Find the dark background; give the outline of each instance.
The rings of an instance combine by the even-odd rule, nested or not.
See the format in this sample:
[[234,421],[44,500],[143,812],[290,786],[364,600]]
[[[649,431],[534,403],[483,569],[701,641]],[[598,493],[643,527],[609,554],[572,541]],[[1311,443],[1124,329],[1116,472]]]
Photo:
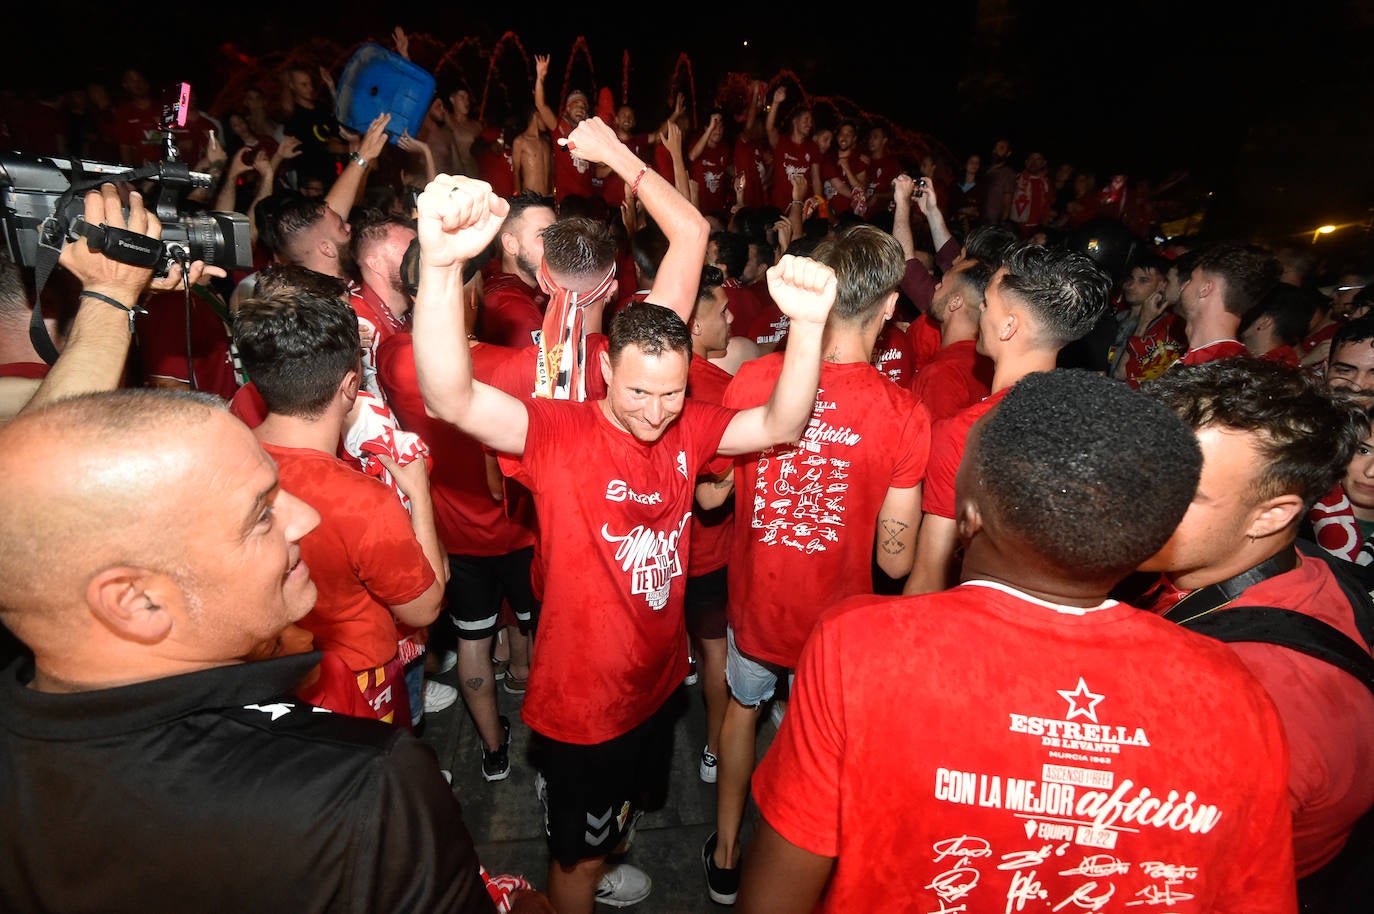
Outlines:
[[1010,138],[1018,158],[1033,150],[1095,171],[1101,181],[1114,172],[1159,179],[1184,171],[1189,177],[1177,191],[1208,202],[1208,231],[1277,243],[1305,238],[1321,223],[1344,227],[1319,243],[1329,250],[1368,246],[1374,191],[1374,0],[1235,4],[1193,0],[1065,2],[962,0],[938,6],[829,3],[821,7],[731,3],[502,5],[432,4],[412,12],[380,4],[364,9],[315,2],[277,3],[243,0],[218,7],[166,4],[93,9],[56,5],[10,13],[11,34],[0,65],[4,88],[66,88],[96,77],[115,88],[123,66],[138,65],[156,86],[184,78],[209,91],[223,84],[233,68],[223,42],[249,57],[270,60],[311,39],[325,39],[346,50],[368,37],[389,45],[392,25],[454,44],[469,35],[487,55],[506,31],[514,32],[528,54],[552,54],[551,80],[558,88],[577,38],[584,35],[596,81],[621,94],[623,54],[629,53],[629,95],[644,128],[661,116],[679,54],[690,62],[699,110],[709,106],[723,74],[744,71],[766,81],[785,68],[795,73],[809,95],[848,98],[864,110],[939,139],[957,157],[988,151],[996,137]]

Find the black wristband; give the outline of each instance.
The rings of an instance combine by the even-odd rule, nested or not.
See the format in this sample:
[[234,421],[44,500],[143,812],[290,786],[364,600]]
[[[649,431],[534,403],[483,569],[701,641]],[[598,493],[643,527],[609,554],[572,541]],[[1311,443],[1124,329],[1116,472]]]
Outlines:
[[135,315],[147,315],[147,310],[137,304],[131,307],[109,296],[90,290],[82,290],[77,297],[82,297],[95,299],[125,311],[128,315],[130,333],[134,331]]

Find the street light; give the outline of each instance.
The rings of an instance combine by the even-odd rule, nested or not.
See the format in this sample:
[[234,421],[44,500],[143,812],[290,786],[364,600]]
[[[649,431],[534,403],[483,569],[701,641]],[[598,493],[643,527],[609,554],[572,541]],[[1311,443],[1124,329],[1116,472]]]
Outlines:
[[1312,240],[1314,244],[1318,240],[1319,236],[1334,233],[1337,227],[1335,225],[1327,224],[1315,229]]

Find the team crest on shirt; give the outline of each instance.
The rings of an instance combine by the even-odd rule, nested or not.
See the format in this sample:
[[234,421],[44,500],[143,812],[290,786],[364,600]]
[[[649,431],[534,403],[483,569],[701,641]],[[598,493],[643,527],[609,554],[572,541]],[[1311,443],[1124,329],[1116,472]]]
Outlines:
[[676,466],[678,470],[684,478],[690,481],[691,477],[688,471],[686,455],[684,450],[680,450],[676,458]]
[[604,541],[615,546],[614,558],[630,577],[630,593],[636,596],[643,595],[650,609],[657,613],[666,606],[670,597],[672,579],[683,574],[678,548],[684,529],[692,514],[686,511],[675,530],[657,530],[644,525],[637,525],[625,534],[612,533],[608,524],[603,524],[601,532]]

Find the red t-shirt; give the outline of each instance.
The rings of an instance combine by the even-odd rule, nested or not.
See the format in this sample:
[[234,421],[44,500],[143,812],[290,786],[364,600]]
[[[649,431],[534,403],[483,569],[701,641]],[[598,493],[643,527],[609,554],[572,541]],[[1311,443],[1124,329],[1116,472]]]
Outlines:
[[732,334],[746,337],[761,345],[771,345],[780,346],[786,338],[790,325],[790,319],[782,313],[780,308],[770,298],[761,302],[761,306],[752,319],[742,322],[737,319],[732,322]]
[[739,202],[746,207],[762,207],[768,202],[769,196],[767,188],[768,157],[763,147],[745,135],[741,135],[736,142],[734,153],[735,176],[743,175],[745,179],[743,198]]
[[496,272],[484,281],[482,308],[480,318],[481,337],[484,341],[504,347],[521,348],[537,341],[534,334],[542,329],[545,308],[549,297],[539,289],[529,286],[516,274]]
[[1292,368],[1298,368],[1300,365],[1300,359],[1294,347],[1287,345],[1280,345],[1261,356],[1266,360],[1277,362]]
[[556,202],[561,202],[567,195],[574,194],[589,197],[594,195],[592,180],[593,176],[593,165],[590,161],[582,159],[571,152],[569,147],[558,142],[559,139],[566,139],[574,129],[574,125],[560,119],[556,130],[552,131],[555,191]]
[[994,367],[990,359],[976,352],[976,341],[963,339],[939,350],[917,375],[911,389],[916,396],[926,407],[933,422],[951,417],[987,397],[990,391]]
[[366,284],[353,286],[349,298],[349,304],[359,319],[360,327],[364,326],[373,330],[372,345],[364,357],[375,365],[375,353],[380,344],[393,335],[405,331],[407,324],[403,319],[397,318],[388,305]]
[[[152,101],[146,107],[140,108],[130,101],[116,107],[111,118],[117,141],[122,145],[132,147],[138,161],[127,163],[131,165],[141,165],[149,161],[158,161],[162,159],[162,139],[160,131],[161,107]],[[196,164],[191,160],[190,165]]]
[[1166,312],[1154,320],[1142,334],[1129,337],[1125,344],[1125,352],[1122,357],[1125,361],[1124,378],[1130,386],[1137,387],[1143,382],[1157,378],[1188,350],[1183,320],[1172,312]]
[[753,778],[753,795],[766,821],[787,841],[815,855],[838,858],[817,912],[896,911],[1235,911],[1292,914],[1296,909],[1286,785],[1287,753],[1275,708],[1259,686],[1221,645],[1120,604],[1073,614],[1005,588],[978,582],[915,598],[859,597],[825,614],[805,648],[782,727]]
[[735,329],[732,335],[744,335],[737,329],[753,321],[763,309],[763,304],[751,287],[740,285],[738,280],[730,279],[723,286]]
[[[891,198],[893,192],[892,181],[902,170],[900,160],[893,155],[885,155],[879,158],[870,160],[867,171],[868,185],[866,190],[868,198],[871,202],[878,194],[885,194],[888,202],[885,208],[891,211],[894,207],[894,203]],[[870,204],[870,216],[874,213]]]
[[[1374,695],[1354,677],[1330,664],[1294,650],[1262,642],[1236,642],[1228,645],[1263,685],[1274,702],[1283,725],[1291,758],[1288,792],[1292,813],[1296,875],[1304,877],[1331,860],[1344,844],[1353,824],[1374,802],[1374,781],[1368,774],[1374,767]],[[1302,557],[1298,568],[1249,587],[1231,605],[1273,606],[1302,612],[1334,627],[1360,644],[1365,644],[1354,622],[1352,609],[1327,565],[1321,561]]]
[[[378,349],[378,379],[402,428],[420,435],[429,447],[434,459],[429,485],[438,531],[448,554],[471,556],[499,556],[530,546],[534,541],[532,530],[508,518],[504,503],[493,500],[488,487],[486,452],[481,444],[449,423],[427,415],[419,387],[413,353],[413,338],[408,332],[392,336]],[[488,383],[493,372],[511,355],[511,350],[479,342],[471,347],[474,378]]]
[[918,375],[943,348],[941,325],[926,313],[922,313],[909,324],[907,331],[909,342]]
[[[890,488],[910,488],[922,482],[929,450],[929,420],[925,410],[908,391],[890,383],[868,363],[822,363],[816,408],[798,447],[781,446],[736,459],[737,524],[729,566],[739,573],[730,575],[727,616],[740,650],[756,658],[792,668],[819,612],[841,598],[871,591],[871,567],[878,513]],[[767,403],[784,360],[776,353],[745,363],[727,390],[725,404],[736,409]]]
[[891,321],[887,321],[875,342],[872,357],[872,363],[877,370],[895,384],[910,389],[916,373],[916,357],[909,335]]
[[514,182],[512,157],[510,148],[497,141],[483,144],[483,151],[477,155],[478,172],[482,179],[491,185],[493,193],[499,196],[510,196],[514,194]]
[[922,511],[926,513],[950,519],[955,518],[955,478],[963,455],[968,433],[977,420],[993,408],[1006,394],[1010,387],[995,392],[951,417],[935,422],[931,431],[930,459],[923,494]]
[[229,402],[229,412],[241,421],[251,429],[256,428],[266,419],[269,411],[258,390],[253,382],[249,381],[240,388]]
[[42,380],[47,376],[51,366],[41,362],[17,362],[0,364],[0,377],[10,377]]
[[1235,340],[1225,339],[1212,342],[1195,349],[1190,349],[1178,360],[1178,364],[1187,365],[1200,365],[1208,362],[1236,356],[1249,356],[1248,351],[1243,344]]
[[[687,573],[689,577],[698,577],[728,565],[733,535],[733,511],[731,503],[727,503],[709,512],[703,511],[697,505],[693,505],[692,534]],[[707,359],[694,355],[690,363],[687,396],[720,406],[733,376]],[[728,458],[720,458],[709,467],[713,475],[725,472],[732,465]]]
[[687,672],[686,632],[682,606],[685,581],[682,551],[689,549],[691,504],[697,472],[715,453],[734,412],[689,398],[680,415],[654,444],[644,444],[611,424],[598,402],[577,403],[525,400],[529,423],[524,454],[518,459],[501,457],[502,469],[533,492],[542,533],[538,546],[546,572],[539,637],[521,714],[535,731],[562,742],[591,745],[621,736],[649,718],[681,683]]
[[708,145],[700,156],[691,164],[690,175],[698,184],[698,206],[702,213],[709,213],[728,210],[732,197],[729,170],[731,160],[730,149],[722,143],[713,147]]
[[[152,294],[146,302],[148,314],[140,319],[137,326],[142,353],[145,377],[161,377],[188,383],[186,296],[182,290]],[[192,296],[190,331],[192,360],[196,390],[214,394],[226,400],[232,399],[239,386],[230,351],[230,335],[219,315],[193,292]]]
[[263,449],[276,461],[281,487],[318,510],[322,523],[301,541],[301,554],[319,591],[314,609],[296,624],[312,633],[317,650],[336,652],[351,671],[360,672],[386,664],[397,652],[397,623],[388,607],[409,602],[423,594],[435,580],[434,572],[413,532],[409,516],[393,492],[381,482],[361,474],[334,456],[310,449],[281,447],[263,442]]
[[792,140],[789,133],[783,132],[773,150],[773,179],[771,203],[784,211],[793,199],[792,177],[799,174],[807,179],[806,197],[811,196],[810,168],[819,161],[819,150],[814,140],[807,138],[799,143]]
[[823,154],[818,161],[819,175],[822,185],[822,193],[826,200],[832,216],[847,212],[852,209],[852,197],[848,194],[841,194],[836,191],[834,182],[843,180],[847,184],[843,171],[840,167],[836,153],[832,152],[828,154]]
[[1301,355],[1305,356],[1321,344],[1332,339],[1341,326],[1340,322],[1334,322],[1319,329],[1307,337],[1299,344],[1298,349]]

